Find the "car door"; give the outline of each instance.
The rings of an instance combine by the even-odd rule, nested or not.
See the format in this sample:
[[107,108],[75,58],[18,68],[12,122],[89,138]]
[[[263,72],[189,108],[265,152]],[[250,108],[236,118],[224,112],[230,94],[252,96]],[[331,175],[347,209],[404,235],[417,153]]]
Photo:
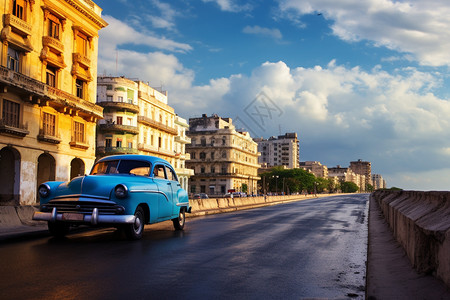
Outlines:
[[158,218],[166,218],[172,216],[172,206],[173,206],[172,202],[173,194],[170,181],[167,178],[166,170],[164,164],[155,164],[153,171],[153,175],[154,181],[157,185],[159,190],[158,201],[159,209]]
[[177,215],[179,211],[179,207],[176,205],[179,201],[178,196],[178,191],[181,187],[181,185],[178,181],[177,175],[173,169],[167,166],[166,167],[166,173],[168,177],[169,186],[171,187],[173,204],[172,205],[172,214]]

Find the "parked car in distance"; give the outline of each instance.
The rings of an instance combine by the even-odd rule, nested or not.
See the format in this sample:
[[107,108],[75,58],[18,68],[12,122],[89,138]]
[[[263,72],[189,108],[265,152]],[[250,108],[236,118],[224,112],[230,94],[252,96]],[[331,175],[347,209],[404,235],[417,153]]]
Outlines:
[[246,193],[240,192],[233,192],[233,198],[238,197],[247,197]]
[[48,228],[51,234],[57,237],[62,237],[69,232],[70,227],[83,224],[93,226],[118,226],[124,230],[128,239],[134,240],[142,238],[145,224],[151,224],[172,219],[175,230],[183,230],[185,223],[185,213],[191,213],[187,192],[181,187],[173,167],[167,161],[157,157],[142,155],[115,155],[101,158],[93,167],[90,174],[74,178],[69,182],[54,181],[46,182],[40,185],[38,191],[40,199],[40,211],[33,214],[33,220],[42,220],[48,222]]
[[207,199],[210,197],[205,193],[198,193],[200,194],[195,194],[193,197],[193,199]]

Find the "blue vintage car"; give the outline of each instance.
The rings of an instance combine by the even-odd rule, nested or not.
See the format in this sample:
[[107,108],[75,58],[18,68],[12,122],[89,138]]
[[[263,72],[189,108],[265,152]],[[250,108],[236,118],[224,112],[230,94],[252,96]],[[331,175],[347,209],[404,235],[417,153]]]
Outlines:
[[183,230],[185,223],[185,213],[191,213],[187,192],[181,187],[174,169],[167,161],[157,157],[141,155],[115,155],[102,158],[95,163],[90,174],[74,178],[69,182],[60,182],[52,181],[41,184],[38,191],[40,198],[40,211],[34,214],[33,219],[48,221],[48,227],[51,234],[60,238],[67,234],[71,226],[83,224],[95,226],[117,226],[123,228],[128,238],[134,240],[142,238],[145,224],[150,224],[168,220],[172,220],[176,230]]

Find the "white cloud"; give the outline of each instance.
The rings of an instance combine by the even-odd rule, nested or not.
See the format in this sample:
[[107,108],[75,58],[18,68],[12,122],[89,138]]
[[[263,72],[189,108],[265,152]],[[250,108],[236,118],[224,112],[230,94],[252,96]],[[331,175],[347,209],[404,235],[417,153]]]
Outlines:
[[152,0],[153,5],[160,11],[160,16],[157,16],[155,12],[154,11],[152,15],[147,15],[146,18],[151,22],[153,27],[158,28],[164,28],[170,30],[175,30],[175,17],[179,15],[179,12],[172,8],[170,4],[161,2],[162,1],[156,0]]
[[377,46],[381,46],[407,54],[410,53],[420,64],[432,66],[450,65],[450,30],[450,2],[441,0],[414,0],[404,1],[382,0],[354,0],[340,1],[318,0],[279,0],[279,10],[298,24],[301,15],[321,12],[325,18],[333,21],[332,29],[334,34],[346,41],[356,41],[367,40],[371,41]]
[[282,35],[280,31],[281,30],[276,29],[264,28],[265,27],[255,26],[247,26],[243,29],[243,33],[250,34],[252,34],[266,36],[276,39],[282,39]]
[[187,52],[193,49],[189,44],[180,43],[161,37],[153,35],[155,34],[138,32],[133,28],[125,23],[113,17],[106,15],[102,16],[109,24],[106,28],[102,29],[99,33],[101,40],[102,51],[111,52],[115,49],[118,44],[123,45],[129,44],[146,46],[158,49],[176,52]]
[[233,0],[201,0],[206,3],[213,2],[214,2],[219,6],[222,11],[233,12],[239,12],[248,11],[252,10],[253,7],[249,4],[244,4],[242,5],[234,3],[237,1]]

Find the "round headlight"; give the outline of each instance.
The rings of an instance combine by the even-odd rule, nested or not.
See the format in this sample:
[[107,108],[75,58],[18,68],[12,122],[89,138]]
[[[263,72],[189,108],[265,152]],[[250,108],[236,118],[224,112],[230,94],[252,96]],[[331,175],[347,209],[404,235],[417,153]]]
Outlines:
[[127,196],[128,192],[128,191],[127,187],[123,184],[118,184],[115,188],[115,194],[117,198],[125,198]]
[[39,187],[38,191],[39,195],[41,198],[45,198],[49,196],[50,192],[50,187],[46,184],[41,184]]

